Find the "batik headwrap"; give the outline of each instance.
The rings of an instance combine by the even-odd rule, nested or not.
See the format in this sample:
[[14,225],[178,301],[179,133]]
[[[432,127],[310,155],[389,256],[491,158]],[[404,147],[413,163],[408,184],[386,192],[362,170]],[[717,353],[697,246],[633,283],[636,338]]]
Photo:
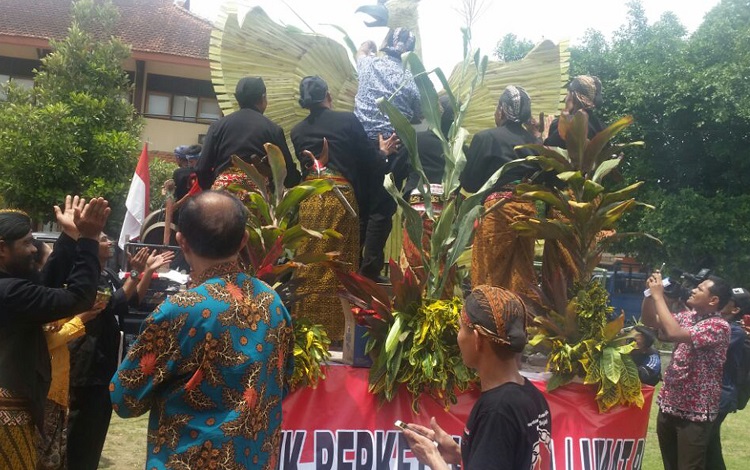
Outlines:
[[0,239],[10,242],[18,240],[26,236],[31,230],[31,219],[25,212],[15,209],[4,209],[0,211]]
[[522,87],[512,86],[506,87],[500,99],[500,106],[506,119],[513,122],[525,122],[529,120],[531,116],[531,99],[528,93]]
[[598,77],[585,75],[579,75],[572,80],[568,88],[570,93],[581,105],[585,109],[594,109],[601,103],[601,82]]
[[497,344],[508,346],[511,351],[518,352],[522,351],[527,342],[526,329],[526,320],[527,310],[523,301],[515,294],[504,288],[482,285],[475,287],[465,301],[462,313],[462,321],[468,326]]

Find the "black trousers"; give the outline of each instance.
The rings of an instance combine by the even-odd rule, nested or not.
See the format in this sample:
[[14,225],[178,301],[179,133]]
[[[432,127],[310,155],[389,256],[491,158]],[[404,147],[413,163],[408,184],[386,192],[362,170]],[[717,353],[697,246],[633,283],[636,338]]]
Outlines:
[[706,456],[709,440],[714,422],[695,422],[664,413],[659,409],[656,428],[660,449],[665,470],[703,470],[709,468],[713,470],[713,467],[706,467]]
[[69,469],[84,470],[97,470],[108,429],[112,412],[112,407],[108,385],[90,385],[92,386],[70,387],[70,407],[68,427],[68,437],[67,460]]
[[[384,248],[392,228],[392,218],[396,210],[397,205],[395,201],[383,186],[385,175],[393,172],[396,187],[401,188],[409,172],[408,153],[403,145],[390,159],[383,175],[383,170],[373,173],[365,184],[367,189],[365,193],[367,200],[361,209],[360,218],[360,239],[363,246],[363,255],[360,265],[360,273],[367,277],[374,278],[381,274],[385,263],[384,256]],[[378,141],[371,141],[371,145],[378,149]]]
[[726,470],[726,466],[723,458],[721,442],[721,426],[727,415],[726,411],[718,414],[718,416],[713,425],[709,439],[706,460],[706,468],[712,470]]

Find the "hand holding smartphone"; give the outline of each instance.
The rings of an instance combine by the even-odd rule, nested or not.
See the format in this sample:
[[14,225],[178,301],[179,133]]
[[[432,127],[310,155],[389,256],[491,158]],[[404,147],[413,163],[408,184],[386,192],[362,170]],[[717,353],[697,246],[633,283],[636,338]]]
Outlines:
[[394,424],[395,426],[400,428],[404,430],[409,430],[416,433],[429,439],[431,439],[427,434],[404,422],[400,420],[396,420]]

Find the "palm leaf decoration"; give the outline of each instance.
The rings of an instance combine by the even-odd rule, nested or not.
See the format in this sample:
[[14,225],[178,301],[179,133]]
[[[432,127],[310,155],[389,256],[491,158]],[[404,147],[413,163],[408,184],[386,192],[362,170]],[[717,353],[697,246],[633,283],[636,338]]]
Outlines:
[[323,35],[303,32],[298,29],[277,24],[259,7],[253,8],[241,19],[236,4],[227,3],[222,6],[221,12],[212,32],[209,52],[212,80],[219,104],[225,115],[238,109],[234,94],[235,86],[242,77],[250,75],[264,77],[270,102],[265,115],[288,131],[308,115],[308,111],[298,105],[300,80],[309,75],[319,75],[327,82],[337,110],[352,111],[357,87],[355,70],[348,50],[336,41]]
[[[508,85],[515,85],[524,87],[531,97],[533,115],[537,117],[540,112],[550,116],[559,114],[566,91],[565,86],[568,80],[570,54],[567,42],[562,42],[556,45],[547,39],[540,43],[521,60],[507,63],[492,61],[488,63],[483,83],[474,90],[471,102],[461,125],[467,129],[472,135],[481,130],[494,127],[494,114],[498,99]],[[462,96],[466,92],[471,80],[472,69],[465,70],[462,64],[457,64],[448,80],[452,89]]]
[[[259,7],[251,8],[242,19],[236,3],[228,2],[223,5],[211,35],[209,57],[213,84],[221,108],[225,115],[238,109],[233,92],[240,78],[250,75],[264,77],[270,104],[265,114],[287,131],[307,116],[307,111],[299,107],[299,82],[307,75],[319,75],[327,82],[337,110],[353,111],[357,85],[356,73],[352,51],[331,37],[277,24]],[[567,81],[570,55],[567,43],[554,44],[550,41],[542,41],[521,61],[506,63],[488,61],[483,84],[474,89],[464,122],[458,124],[473,134],[483,129],[494,127],[494,112],[498,98],[506,86],[513,84],[522,86],[531,94],[534,114],[543,112],[547,115],[556,115],[560,111]],[[390,0],[385,4],[389,11],[388,28],[404,27],[416,32],[419,47],[418,8],[419,0]],[[448,79],[441,75],[446,89],[453,89],[457,96],[464,96],[474,79],[475,70],[459,62]],[[352,41],[344,34],[344,40],[351,47]]]

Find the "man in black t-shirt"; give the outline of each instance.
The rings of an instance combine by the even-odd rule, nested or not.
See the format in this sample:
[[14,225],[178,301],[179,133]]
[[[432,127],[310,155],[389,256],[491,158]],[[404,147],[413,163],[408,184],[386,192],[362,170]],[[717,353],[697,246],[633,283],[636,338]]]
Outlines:
[[544,396],[531,382],[519,373],[517,356],[526,344],[525,320],[526,308],[522,300],[510,291],[499,287],[477,286],[467,298],[461,315],[458,343],[465,365],[477,369],[482,394],[473,407],[465,427],[460,447],[432,418],[430,428],[413,424],[404,433],[416,458],[434,470],[447,469],[449,464],[463,464],[463,470],[509,469],[516,470],[552,469],[551,413]]

